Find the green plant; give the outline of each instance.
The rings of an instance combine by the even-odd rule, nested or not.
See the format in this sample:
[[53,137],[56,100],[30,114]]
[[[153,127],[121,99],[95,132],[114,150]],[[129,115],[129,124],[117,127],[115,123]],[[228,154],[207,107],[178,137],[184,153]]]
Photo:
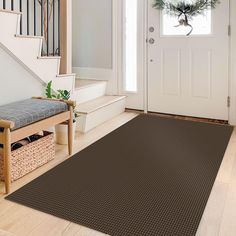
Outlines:
[[[52,99],[57,99],[70,100],[71,94],[71,92],[67,90],[60,89],[56,91],[53,90],[52,85],[52,81],[49,81],[46,86],[45,93],[46,97]],[[73,121],[75,122],[75,117],[76,119],[79,115],[77,111],[76,113],[75,107],[76,109],[76,103],[73,108],[74,113],[74,117]]]
[[69,100],[71,95],[70,91],[64,90],[58,90],[57,93],[58,91],[58,95],[61,99],[65,100]]
[[45,93],[47,98],[55,98],[55,95],[53,94],[52,85],[52,81],[48,82],[48,83],[46,87]]
[[54,98],[58,99],[69,100],[71,96],[71,92],[67,90],[64,90],[60,89],[56,91],[53,91],[52,85],[52,81],[49,81],[47,85],[45,91],[45,95],[46,93],[47,98],[52,98],[50,99]]

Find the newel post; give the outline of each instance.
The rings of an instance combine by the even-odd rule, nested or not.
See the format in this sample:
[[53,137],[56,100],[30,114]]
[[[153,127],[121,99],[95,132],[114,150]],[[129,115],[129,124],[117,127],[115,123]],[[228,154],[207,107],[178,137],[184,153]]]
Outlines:
[[68,74],[72,73],[72,0],[60,0],[60,40],[61,60],[60,73],[63,74]]

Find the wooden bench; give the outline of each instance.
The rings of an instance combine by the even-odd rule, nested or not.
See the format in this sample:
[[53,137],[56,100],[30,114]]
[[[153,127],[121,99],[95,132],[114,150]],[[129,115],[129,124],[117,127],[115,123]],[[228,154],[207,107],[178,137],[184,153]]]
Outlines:
[[0,142],[3,146],[4,172],[5,186],[6,194],[10,193],[11,179],[11,168],[10,170],[11,162],[11,144],[34,134],[48,128],[61,123],[68,121],[68,147],[69,155],[73,154],[72,153],[73,141],[72,137],[73,123],[73,113],[74,101],[68,101],[52,99],[46,99],[38,97],[36,98],[28,99],[26,100],[2,106],[0,106]]

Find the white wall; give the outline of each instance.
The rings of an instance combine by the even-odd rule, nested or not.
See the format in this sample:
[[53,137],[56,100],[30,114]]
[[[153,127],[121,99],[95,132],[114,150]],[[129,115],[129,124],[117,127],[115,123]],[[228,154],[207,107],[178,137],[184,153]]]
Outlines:
[[83,71],[83,77],[86,77],[86,74],[93,71],[95,75],[98,74],[98,77],[104,75],[102,74],[112,69],[112,0],[73,0],[73,67],[75,72],[79,72],[81,68]]
[[0,105],[6,104],[12,102],[21,100],[35,96],[42,96],[43,87],[41,83],[36,79],[17,62],[0,47]]

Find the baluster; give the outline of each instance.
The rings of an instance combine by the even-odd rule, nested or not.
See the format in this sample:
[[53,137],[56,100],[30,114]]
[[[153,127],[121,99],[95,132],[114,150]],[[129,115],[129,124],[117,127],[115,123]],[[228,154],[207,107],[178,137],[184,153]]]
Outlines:
[[37,15],[36,8],[36,0],[34,0],[34,35],[36,35],[37,19]]
[[14,0],[11,0],[11,10],[14,11]]
[[53,56],[55,56],[55,0],[53,0],[53,7],[52,5],[53,9]]
[[49,10],[49,0],[47,0],[47,38],[46,36],[47,44],[47,56],[49,56],[49,13],[50,15]]
[[[21,14],[20,21],[20,33],[22,36],[22,16]],[[19,0],[19,10],[22,14],[22,0]]]
[[58,54],[60,57],[60,0],[58,0]]
[[[44,37],[44,0],[41,0],[41,36]],[[43,51],[44,46],[42,42],[42,53]]]
[[27,0],[27,35],[29,35],[29,0]]
[[41,0],[41,36],[44,36],[44,0]]

